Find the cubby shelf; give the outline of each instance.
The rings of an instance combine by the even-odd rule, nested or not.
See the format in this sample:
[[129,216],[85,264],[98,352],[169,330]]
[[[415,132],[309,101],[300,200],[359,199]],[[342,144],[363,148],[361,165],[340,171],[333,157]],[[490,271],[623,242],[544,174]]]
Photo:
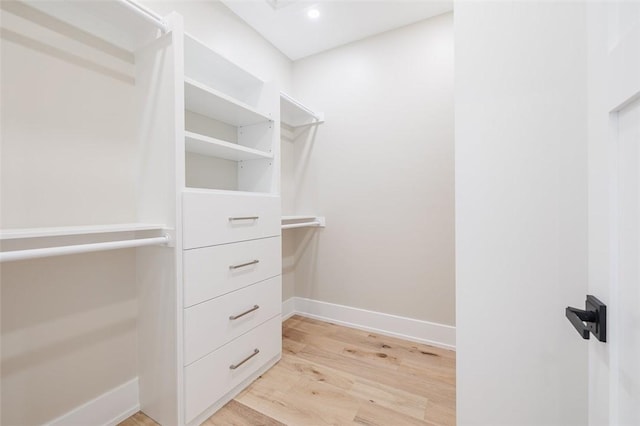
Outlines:
[[185,78],[185,109],[223,122],[238,127],[255,124],[272,120],[269,116],[261,112],[250,106],[204,84],[189,78]]
[[273,159],[273,154],[257,150],[233,143],[210,137],[187,131],[185,134],[185,141],[186,151],[202,155],[215,157],[230,160],[237,161],[261,159]]
[[184,41],[185,71],[185,77],[219,90],[240,100],[260,91],[265,83],[258,78],[214,51],[208,46],[193,36],[185,33]]

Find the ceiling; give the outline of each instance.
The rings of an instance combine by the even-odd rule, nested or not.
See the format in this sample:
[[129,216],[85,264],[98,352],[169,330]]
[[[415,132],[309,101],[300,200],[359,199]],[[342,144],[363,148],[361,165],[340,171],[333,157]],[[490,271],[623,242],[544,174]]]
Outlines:
[[[224,4],[292,60],[298,59],[326,50],[447,12],[453,10],[453,0],[436,1],[428,0],[318,0],[314,1],[304,0],[221,0]],[[308,18],[309,9],[318,9],[319,17],[315,19]]]

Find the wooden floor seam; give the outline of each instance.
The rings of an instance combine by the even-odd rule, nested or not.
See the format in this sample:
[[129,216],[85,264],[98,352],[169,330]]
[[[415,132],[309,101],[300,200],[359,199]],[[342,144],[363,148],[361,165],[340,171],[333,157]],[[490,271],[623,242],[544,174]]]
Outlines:
[[[299,316],[294,316],[283,322],[283,348],[282,359],[225,406],[204,422],[203,426],[279,426],[352,425],[385,426],[419,425],[440,426],[455,425],[455,352],[430,346]],[[119,426],[157,426],[154,421],[140,412],[122,422]]]

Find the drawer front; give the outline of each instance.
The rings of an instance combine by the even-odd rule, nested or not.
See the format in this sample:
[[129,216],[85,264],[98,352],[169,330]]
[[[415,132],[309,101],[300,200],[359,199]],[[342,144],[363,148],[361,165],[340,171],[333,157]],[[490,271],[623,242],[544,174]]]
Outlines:
[[185,366],[195,361],[255,327],[273,317],[281,314],[281,277],[277,276],[189,308],[185,309],[185,321],[184,325],[185,335]]
[[263,239],[183,251],[184,277],[184,306],[188,307],[249,285],[282,274],[281,237],[272,237]]
[[[226,394],[257,371],[268,361],[280,353],[282,344],[281,333],[281,316],[272,319],[185,368],[185,415],[187,424]],[[255,349],[259,351],[255,356]],[[237,365],[246,360],[242,365]],[[235,369],[229,368],[235,365]]]
[[281,217],[280,198],[272,196],[242,195],[228,194],[214,194],[191,192],[183,192],[183,248],[188,249],[248,240],[272,236],[277,236],[281,234]]

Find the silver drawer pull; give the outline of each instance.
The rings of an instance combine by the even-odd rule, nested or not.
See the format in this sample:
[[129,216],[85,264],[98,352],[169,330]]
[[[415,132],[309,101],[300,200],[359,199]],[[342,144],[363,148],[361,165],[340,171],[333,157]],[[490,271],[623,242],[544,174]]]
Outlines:
[[233,270],[256,264],[260,263],[259,262],[259,260],[254,260],[249,262],[237,265],[230,265],[228,269]]
[[232,370],[234,370],[241,366],[255,356],[260,352],[259,349],[256,348],[252,354],[247,357],[237,364],[233,364],[228,367]]
[[260,308],[259,305],[254,305],[253,307],[246,311],[240,314],[236,315],[229,316],[230,321],[231,320],[235,320],[240,318],[246,315],[259,309]]
[[259,216],[248,216],[244,217],[229,217],[229,221],[231,222],[234,221],[253,220],[255,220],[254,221],[259,219]]

